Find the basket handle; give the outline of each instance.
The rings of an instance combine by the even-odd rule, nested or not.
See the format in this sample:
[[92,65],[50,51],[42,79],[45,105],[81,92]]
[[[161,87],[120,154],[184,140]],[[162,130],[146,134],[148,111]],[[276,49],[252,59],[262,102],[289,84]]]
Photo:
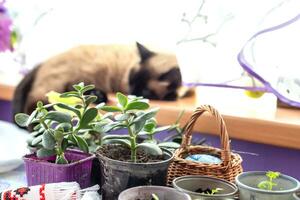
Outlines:
[[226,128],[225,123],[222,117],[218,111],[216,109],[209,105],[202,105],[196,109],[188,122],[185,127],[185,128],[181,145],[181,148],[185,149],[191,144],[192,134],[193,128],[195,124],[197,119],[205,112],[207,112],[214,116],[218,124],[220,131],[221,149],[222,147],[221,158],[222,160],[224,165],[226,165],[230,164],[231,160],[230,140],[229,139],[228,133]]

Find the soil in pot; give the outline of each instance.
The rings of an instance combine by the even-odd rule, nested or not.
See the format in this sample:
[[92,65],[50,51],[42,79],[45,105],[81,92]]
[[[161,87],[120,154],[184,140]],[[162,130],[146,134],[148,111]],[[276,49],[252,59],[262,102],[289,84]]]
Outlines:
[[116,200],[121,192],[126,189],[132,187],[146,185],[159,185],[163,186],[166,185],[166,181],[167,171],[169,165],[174,155],[170,151],[164,150],[163,156],[150,156],[142,152],[138,152],[137,158],[138,158],[137,164],[130,161],[130,150],[122,146],[118,145],[105,145],[97,151],[97,157],[99,158],[101,165],[101,192],[104,200]]
[[[131,153],[130,149],[120,145],[103,145],[103,147],[101,150],[101,154],[111,159],[126,162],[131,162]],[[149,155],[142,151],[138,151],[137,154],[137,163],[140,163],[157,162],[165,160],[164,155],[158,156]]]

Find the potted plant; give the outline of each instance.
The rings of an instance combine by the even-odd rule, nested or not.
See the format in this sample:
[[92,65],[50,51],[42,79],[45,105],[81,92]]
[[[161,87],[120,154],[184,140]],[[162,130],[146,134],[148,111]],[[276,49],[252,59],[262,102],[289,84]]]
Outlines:
[[182,192],[186,193],[190,195],[192,199],[203,200],[221,200],[234,199],[237,195],[238,190],[236,185],[224,180],[216,178],[206,176],[196,175],[187,175],[189,176],[184,176],[176,178],[173,181],[173,187]]
[[[84,93],[94,88],[93,84],[85,86],[82,82],[73,86],[75,90],[61,94],[60,98],[76,98],[80,100],[75,104],[57,102],[45,105],[38,101],[36,109],[32,112],[30,116],[24,113],[19,113],[14,117],[17,124],[23,127],[33,126],[32,139],[29,146],[35,148],[35,152],[29,155],[24,156],[25,165],[27,180],[29,186],[45,183],[75,181],[79,183],[82,188],[90,186],[92,160],[94,159],[94,155],[89,154],[89,147],[84,135],[92,131],[97,131],[97,127],[104,121],[102,116],[98,115],[98,109],[88,106],[92,103],[96,101],[97,97],[92,95],[85,95]],[[69,150],[70,147],[82,150]]]
[[254,171],[250,172],[245,172],[241,174],[236,177],[236,183],[239,189],[240,200],[263,200],[268,199],[277,200],[285,200],[294,199],[293,196],[296,191],[300,188],[300,183],[295,179],[289,176],[276,172],[270,171],[266,172],[260,171]]
[[[156,123],[155,116],[158,110],[157,108],[149,109],[148,100],[142,97],[130,96],[126,96],[120,93],[117,93],[117,106],[108,106],[100,103],[97,107],[104,111],[111,113],[114,113],[114,120],[103,127],[102,132],[107,132],[118,129],[127,129],[127,135],[118,135],[108,134],[102,138],[102,145],[99,149],[96,154],[101,163],[102,177],[101,191],[104,199],[108,199],[110,200],[117,199],[120,192],[130,187],[145,185],[165,185],[168,166],[174,155],[169,151],[161,147],[159,143],[155,140],[154,135],[159,132],[168,129],[170,126],[157,128]],[[142,138],[142,140],[138,142],[138,138]],[[173,143],[168,143],[171,147]]]
[[135,199],[142,200],[190,200],[192,199],[188,195],[169,187],[159,186],[140,186],[136,187],[130,188],[124,191],[119,195],[118,200],[137,200]]

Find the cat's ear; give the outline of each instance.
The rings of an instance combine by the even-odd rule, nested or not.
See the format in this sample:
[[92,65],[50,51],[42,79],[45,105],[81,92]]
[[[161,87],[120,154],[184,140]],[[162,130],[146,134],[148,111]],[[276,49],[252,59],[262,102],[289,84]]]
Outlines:
[[137,42],[136,43],[139,54],[141,58],[141,63],[144,62],[149,58],[154,55],[154,52],[151,51],[141,44]]

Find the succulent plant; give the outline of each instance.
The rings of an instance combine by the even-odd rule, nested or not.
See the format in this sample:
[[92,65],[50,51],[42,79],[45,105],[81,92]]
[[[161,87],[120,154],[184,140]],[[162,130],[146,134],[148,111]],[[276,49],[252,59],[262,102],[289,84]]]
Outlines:
[[[154,135],[162,131],[167,130],[171,126],[157,127],[155,116],[159,109],[157,108],[150,108],[149,100],[142,97],[132,96],[133,95],[126,96],[121,93],[117,93],[116,96],[117,101],[117,105],[113,106],[102,104],[100,104],[96,107],[109,113],[114,113],[114,120],[110,123],[103,126],[101,132],[109,132],[113,130],[122,129],[127,129],[127,135],[122,135],[108,134],[102,138],[102,144],[109,144],[116,143],[121,144],[127,147],[131,150],[131,161],[136,163],[137,159],[137,150],[140,149],[149,154],[154,155],[162,155],[163,153],[161,147],[165,145],[166,146],[174,146],[178,147],[178,144],[170,142],[171,143],[161,144],[156,140],[155,141]],[[142,137],[144,140],[140,143],[137,142],[138,137]]]
[[37,148],[37,156],[41,158],[56,155],[56,159],[55,163],[60,164],[66,164],[69,162],[65,157],[64,153],[68,147],[77,147],[85,152],[89,152],[89,146],[86,140],[92,132],[100,132],[98,127],[108,122],[107,120],[107,116],[101,116],[96,107],[90,107],[90,105],[96,101],[98,97],[91,95],[84,95],[88,91],[94,89],[94,85],[84,85],[84,83],[73,85],[75,91],[71,91],[61,94],[59,97],[63,99],[74,98],[78,99],[75,104],[74,102],[65,100],[62,102],[57,101],[57,102],[44,105],[41,101],[37,102],[37,108],[29,115],[22,113],[16,114],[15,119],[16,123],[22,127],[26,127],[33,126],[32,138],[29,142],[29,145]]

